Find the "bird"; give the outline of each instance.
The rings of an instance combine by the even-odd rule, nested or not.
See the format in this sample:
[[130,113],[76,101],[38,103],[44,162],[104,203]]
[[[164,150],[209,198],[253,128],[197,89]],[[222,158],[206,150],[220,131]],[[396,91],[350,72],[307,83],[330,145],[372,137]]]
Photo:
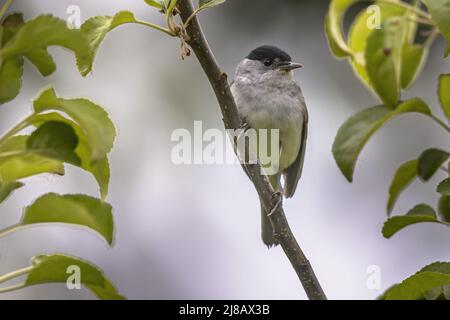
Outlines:
[[[267,175],[274,192],[279,193],[286,198],[291,198],[295,192],[302,173],[306,147],[308,124],[308,113],[302,90],[294,78],[293,70],[304,67],[299,63],[293,63],[290,55],[278,47],[269,45],[262,45],[251,51],[238,65],[235,72],[234,80],[230,87],[241,121],[246,129],[251,128],[257,132],[258,142],[261,137],[260,129],[270,130],[277,129],[279,137],[275,144],[279,149],[278,170]],[[274,234],[268,215],[261,203],[261,234],[263,243],[269,248],[279,244]],[[261,155],[259,147],[256,152],[258,159]],[[284,177],[284,186],[281,185],[281,177]]]

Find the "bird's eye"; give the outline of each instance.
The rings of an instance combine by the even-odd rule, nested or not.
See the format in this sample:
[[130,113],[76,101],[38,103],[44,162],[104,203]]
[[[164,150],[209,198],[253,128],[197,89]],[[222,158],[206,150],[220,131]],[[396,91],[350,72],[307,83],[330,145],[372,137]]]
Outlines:
[[265,59],[267,60],[263,60],[265,61],[263,62],[266,67],[270,67],[268,66],[272,65],[273,61],[272,59]]

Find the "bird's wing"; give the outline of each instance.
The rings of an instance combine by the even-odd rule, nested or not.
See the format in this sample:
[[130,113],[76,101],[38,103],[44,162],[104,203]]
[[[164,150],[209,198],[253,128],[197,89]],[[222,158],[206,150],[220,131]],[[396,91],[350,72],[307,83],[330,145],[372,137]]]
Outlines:
[[297,185],[302,173],[304,158],[305,154],[307,137],[308,125],[308,113],[305,105],[305,107],[301,109],[303,110],[303,120],[299,152],[293,164],[286,169],[284,173],[285,179],[285,184],[284,193],[286,198],[289,198],[293,196],[296,190]]

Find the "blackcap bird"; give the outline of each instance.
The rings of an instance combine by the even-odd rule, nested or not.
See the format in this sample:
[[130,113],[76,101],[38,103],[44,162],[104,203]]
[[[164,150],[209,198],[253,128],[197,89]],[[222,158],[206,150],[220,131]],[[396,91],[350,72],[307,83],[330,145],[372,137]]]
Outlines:
[[[278,170],[274,173],[268,174],[268,178],[275,192],[281,192],[287,199],[294,195],[302,170],[306,145],[308,116],[304,98],[300,87],[293,78],[293,70],[302,67],[301,63],[293,63],[291,58],[287,53],[276,47],[266,45],[255,49],[237,66],[234,83],[230,86],[242,121],[246,126],[255,130],[265,129],[267,130],[278,129],[279,137],[277,143],[279,154]],[[265,211],[261,205],[262,225],[262,241],[269,247],[279,244],[274,236],[273,229],[268,217],[269,212]],[[284,176],[284,187],[281,186],[280,177]],[[259,141],[261,135],[257,133]]]

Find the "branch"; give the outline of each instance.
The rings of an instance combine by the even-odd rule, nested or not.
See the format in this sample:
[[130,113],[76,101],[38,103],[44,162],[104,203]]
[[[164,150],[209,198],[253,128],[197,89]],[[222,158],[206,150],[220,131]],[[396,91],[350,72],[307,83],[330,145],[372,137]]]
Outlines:
[[[314,300],[325,300],[326,297],[315,275],[310,263],[307,259],[296,240],[290,228],[283,209],[282,202],[282,196],[274,192],[267,179],[266,176],[260,174],[260,165],[247,165],[244,168],[261,198],[262,204],[266,212],[270,212],[269,217],[273,227],[274,235],[279,242],[286,255],[290,261],[298,276],[309,299]],[[226,129],[236,129],[240,128],[242,124],[227,79],[227,75],[220,68],[204,36],[200,25],[196,16],[189,21],[189,24],[186,29],[188,39],[186,40],[193,50],[210,82],[218,101],[222,113],[224,125]],[[193,14],[194,10],[191,0],[178,0],[178,10],[183,21],[185,24],[188,18]]]

